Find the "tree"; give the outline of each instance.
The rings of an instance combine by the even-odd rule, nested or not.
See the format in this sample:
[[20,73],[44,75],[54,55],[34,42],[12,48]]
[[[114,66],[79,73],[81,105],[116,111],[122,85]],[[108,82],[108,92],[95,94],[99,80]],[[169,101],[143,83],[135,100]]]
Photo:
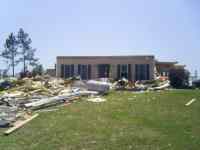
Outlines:
[[194,77],[195,80],[199,79],[198,78],[198,72],[199,71],[195,70]]
[[183,68],[173,68],[175,69],[171,69],[169,75],[169,79],[172,87],[177,88],[184,88],[189,86],[189,72]]
[[38,65],[37,65],[33,68],[32,73],[33,76],[40,75],[42,75],[44,72],[43,66],[40,64]]
[[5,59],[8,65],[9,68],[11,65],[12,69],[12,75],[14,78],[15,72],[15,67],[18,63],[20,61],[16,59],[17,55],[19,54],[17,48],[18,43],[16,38],[14,34],[12,32],[7,39],[4,45],[4,49],[1,54],[1,56]]
[[20,54],[23,55],[20,58],[20,62],[23,62],[23,67],[24,73],[25,73],[28,67],[28,65],[34,66],[38,60],[39,59],[36,59],[34,54],[35,54],[36,49],[34,49],[30,46],[32,42],[31,37],[30,39],[28,33],[25,33],[23,29],[21,28],[20,27],[17,37],[19,48],[21,48]]

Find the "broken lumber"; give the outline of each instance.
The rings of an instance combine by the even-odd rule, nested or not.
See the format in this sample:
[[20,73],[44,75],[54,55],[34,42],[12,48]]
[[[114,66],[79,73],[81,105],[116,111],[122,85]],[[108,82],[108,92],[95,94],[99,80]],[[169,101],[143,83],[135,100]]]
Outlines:
[[72,99],[75,97],[84,96],[94,94],[98,94],[98,92],[94,91],[77,91],[79,92],[69,93],[68,93],[61,95],[48,98],[45,98],[38,101],[27,103],[23,105],[27,108],[34,107],[32,108],[36,108],[41,107],[45,105],[51,104],[58,103],[71,100]]
[[162,90],[167,88],[170,87],[170,82],[168,80],[166,83],[160,86],[152,88],[154,90]]
[[194,98],[193,99],[189,101],[189,102],[185,104],[185,106],[189,106],[191,104],[195,101],[197,100]]
[[36,111],[38,112],[48,112],[57,111],[59,109],[45,109],[41,110]]
[[6,135],[8,135],[16,130],[20,128],[24,125],[32,120],[37,117],[38,117],[39,114],[36,114],[34,115],[29,118],[25,120],[16,122],[15,126],[10,128],[6,131],[3,133]]

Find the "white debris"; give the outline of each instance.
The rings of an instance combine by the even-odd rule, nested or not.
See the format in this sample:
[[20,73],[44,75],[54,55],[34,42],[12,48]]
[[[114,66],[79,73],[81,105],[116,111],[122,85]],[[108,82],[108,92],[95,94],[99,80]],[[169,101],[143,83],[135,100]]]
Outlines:
[[106,99],[99,97],[95,97],[97,98],[91,98],[87,99],[87,101],[92,102],[105,102],[106,100]]
[[1,96],[5,98],[7,97],[8,98],[12,98],[16,97],[14,98],[21,97],[26,93],[20,91],[16,91],[11,93],[6,92]]
[[197,100],[194,98],[193,99],[189,101],[189,102],[184,105],[186,106],[188,106]]

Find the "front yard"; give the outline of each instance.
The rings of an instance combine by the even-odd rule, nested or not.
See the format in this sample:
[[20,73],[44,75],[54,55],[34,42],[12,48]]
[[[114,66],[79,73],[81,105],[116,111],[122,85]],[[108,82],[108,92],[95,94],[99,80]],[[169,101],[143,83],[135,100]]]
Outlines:
[[[22,128],[8,136],[0,135],[0,149],[5,150],[68,150],[72,149],[77,150],[104,150],[102,149],[115,150],[135,149],[142,150],[198,150],[200,147],[200,90],[173,90],[171,91],[167,91],[143,93],[113,91],[105,97],[108,101],[100,103],[96,103],[88,102],[85,100],[78,101],[68,106],[60,107],[59,111],[51,112],[41,112],[39,117],[33,120]],[[184,105],[193,98],[197,100],[189,106]],[[0,129],[0,133],[3,133],[4,129]]]

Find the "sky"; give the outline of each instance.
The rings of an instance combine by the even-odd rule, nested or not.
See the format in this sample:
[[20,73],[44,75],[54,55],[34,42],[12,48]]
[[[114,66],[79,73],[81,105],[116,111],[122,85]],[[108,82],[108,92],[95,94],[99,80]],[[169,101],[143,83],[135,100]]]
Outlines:
[[[32,40],[32,47],[37,49],[36,54],[40,61],[46,68],[53,67],[56,62],[56,56],[65,55],[63,56],[102,55],[155,55],[156,59],[163,61],[178,61],[182,64],[185,64],[192,74],[196,70],[200,71],[200,63],[199,59],[200,55],[200,0],[15,0],[0,0],[0,50],[2,50],[6,37],[12,32],[17,33],[20,27],[28,33]],[[0,68],[6,67],[4,63],[0,63]]]

